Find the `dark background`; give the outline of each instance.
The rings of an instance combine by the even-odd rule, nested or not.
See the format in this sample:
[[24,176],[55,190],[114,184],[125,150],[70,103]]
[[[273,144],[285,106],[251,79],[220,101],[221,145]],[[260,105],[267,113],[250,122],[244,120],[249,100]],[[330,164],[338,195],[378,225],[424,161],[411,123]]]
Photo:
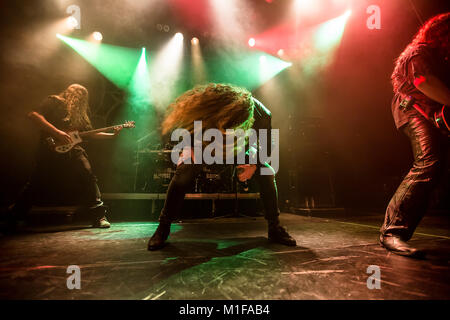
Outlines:
[[[285,71],[252,93],[273,112],[273,128],[280,128],[280,148],[281,166],[278,175],[280,202],[284,208],[305,206],[305,197],[314,196],[317,206],[329,206],[383,208],[413,161],[407,138],[396,131],[390,110],[392,92],[390,77],[395,59],[409,42],[420,26],[420,21],[449,10],[448,1],[429,0],[351,1],[353,10],[333,63],[314,77],[304,77],[300,71],[295,79]],[[114,125],[123,105],[124,93],[105,78],[79,55],[53,37],[47,37],[41,31],[51,21],[65,16],[65,8],[71,3],[80,5],[83,14],[82,29],[74,31],[73,36],[82,37],[98,29],[104,36],[103,42],[120,46],[156,48],[168,40],[168,33],[158,31],[155,25],[159,23],[170,26],[170,37],[176,30],[184,33],[186,46],[193,35],[199,37],[206,52],[214,52],[219,47],[213,33],[183,19],[167,5],[170,1],[153,1],[156,5],[147,8],[131,5],[129,1],[108,0],[96,1],[81,1],[48,0],[44,1],[1,1],[1,76],[0,80],[1,144],[1,204],[6,205],[12,202],[31,173],[37,144],[37,131],[26,118],[26,113],[48,95],[59,93],[71,83],[81,83],[89,89],[94,126]],[[135,144],[119,150],[117,142],[92,143],[88,149],[102,192],[134,192]],[[255,34],[278,24],[290,1],[273,0],[270,4],[265,1],[246,0],[252,9],[249,22]],[[366,8],[373,3],[381,7],[381,30],[369,30],[366,26]],[[449,208],[444,194],[448,191],[444,183],[433,202],[435,207]],[[278,91],[272,96],[263,95],[265,88],[274,81],[278,82]],[[128,137],[139,138],[138,133],[127,133]],[[184,90],[190,88],[193,83],[185,82]],[[149,133],[159,131],[148,127]],[[325,13],[317,21],[324,21]]]

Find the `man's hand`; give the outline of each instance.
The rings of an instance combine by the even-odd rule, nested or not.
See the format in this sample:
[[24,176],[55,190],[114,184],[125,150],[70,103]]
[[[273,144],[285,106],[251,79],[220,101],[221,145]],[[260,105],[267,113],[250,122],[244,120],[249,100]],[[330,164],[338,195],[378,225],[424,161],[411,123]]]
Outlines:
[[114,130],[113,135],[116,136],[118,135],[123,128],[122,126],[117,126],[119,127],[115,127]]
[[257,168],[258,167],[254,164],[246,164],[244,165],[238,165],[237,168],[237,174],[239,181],[244,182],[250,179],[251,179]]
[[57,129],[53,135],[54,138],[58,141],[64,144],[68,144],[72,143],[72,139],[70,136],[70,135],[63,131]]

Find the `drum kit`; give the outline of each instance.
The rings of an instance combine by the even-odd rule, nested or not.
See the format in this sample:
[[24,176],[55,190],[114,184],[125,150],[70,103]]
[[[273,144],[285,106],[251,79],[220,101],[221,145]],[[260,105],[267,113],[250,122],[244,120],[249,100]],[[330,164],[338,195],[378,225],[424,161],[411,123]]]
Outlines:
[[[134,192],[139,193],[165,193],[176,170],[176,165],[171,161],[172,146],[168,144],[164,145],[158,144],[148,145],[142,148],[138,148],[136,152],[135,171]],[[203,166],[201,173],[197,177],[189,193],[230,193],[234,192],[234,165],[216,165]]]

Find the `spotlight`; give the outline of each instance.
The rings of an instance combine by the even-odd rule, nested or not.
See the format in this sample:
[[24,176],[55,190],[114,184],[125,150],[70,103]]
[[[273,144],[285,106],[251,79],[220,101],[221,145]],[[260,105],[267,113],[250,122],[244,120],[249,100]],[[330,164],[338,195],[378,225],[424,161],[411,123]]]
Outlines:
[[259,60],[261,63],[265,63],[266,61],[266,57],[265,56],[261,56],[260,55]]
[[313,13],[318,10],[318,8],[317,1],[309,0],[295,0],[294,3],[295,12],[298,14],[304,14]]
[[194,45],[198,45],[199,43],[199,39],[195,37],[194,36],[191,40],[191,44]]
[[71,16],[67,18],[66,22],[67,26],[71,29],[74,29],[78,27],[78,21],[75,17]]
[[256,43],[255,39],[254,38],[250,38],[248,41],[248,45],[251,47],[254,47]]
[[175,34],[175,39],[180,40],[180,41],[184,39],[184,37],[182,33],[179,32]]
[[283,49],[279,49],[277,52],[278,56],[280,56],[280,57],[284,55],[284,50]]
[[97,31],[96,30],[93,34],[93,38],[97,41],[101,41],[103,38],[102,33],[101,33]]

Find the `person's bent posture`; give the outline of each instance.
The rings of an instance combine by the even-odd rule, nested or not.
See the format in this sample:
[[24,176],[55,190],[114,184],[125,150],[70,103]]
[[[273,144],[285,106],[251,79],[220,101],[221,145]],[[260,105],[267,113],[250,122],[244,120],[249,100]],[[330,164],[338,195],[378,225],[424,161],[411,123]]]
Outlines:
[[[189,136],[194,137],[194,122],[201,121],[203,130],[216,129],[225,136],[228,129],[241,130],[256,129],[267,129],[270,133],[271,127],[271,113],[263,104],[252,97],[251,93],[242,88],[221,84],[211,84],[204,86],[199,86],[182,94],[169,108],[169,112],[162,125],[163,134],[169,133],[176,129],[186,129]],[[159,226],[148,242],[148,250],[156,250],[163,247],[169,235],[172,221],[180,215],[185,195],[194,182],[196,177],[206,164],[195,159],[195,152],[191,147],[185,148],[178,162],[175,174],[169,185],[164,206],[159,218]],[[268,237],[271,241],[294,247],[296,242],[280,224],[275,173],[268,163],[252,164],[246,163],[237,165],[239,181],[245,181],[253,177],[257,179],[268,225]],[[260,145],[250,145],[246,144],[244,150],[240,149],[239,145],[233,145],[233,157],[246,150],[247,159],[252,156],[250,148],[257,151]],[[270,150],[271,139],[269,138],[268,149]],[[225,157],[231,156],[224,151]],[[222,149],[226,149],[225,142]]]

